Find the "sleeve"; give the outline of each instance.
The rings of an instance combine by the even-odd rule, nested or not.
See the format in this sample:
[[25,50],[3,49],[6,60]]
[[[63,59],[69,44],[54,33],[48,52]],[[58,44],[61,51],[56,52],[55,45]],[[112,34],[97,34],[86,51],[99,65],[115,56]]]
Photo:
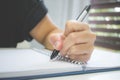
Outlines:
[[[23,26],[23,31],[24,39],[29,41],[33,39],[32,38],[29,33],[42,19],[47,13],[48,11],[44,4],[43,0],[28,0],[29,1],[29,5],[27,7],[26,5],[26,10],[28,10],[28,11],[25,17],[26,17],[25,19],[24,28]],[[25,0],[23,0],[25,1],[27,0]]]

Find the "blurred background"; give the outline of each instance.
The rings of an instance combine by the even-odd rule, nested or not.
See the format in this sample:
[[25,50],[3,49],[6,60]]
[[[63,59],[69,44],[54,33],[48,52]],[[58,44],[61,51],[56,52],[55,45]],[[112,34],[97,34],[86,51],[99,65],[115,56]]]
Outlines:
[[[48,9],[49,17],[50,15],[51,19],[55,22],[55,24],[59,26],[59,28],[64,29],[66,21],[72,19],[76,19],[79,14],[84,7],[89,4],[91,4],[91,8],[90,12],[88,16],[85,20],[85,21],[89,23],[92,30],[93,31],[97,34],[97,39],[95,43],[96,47],[104,49],[112,50],[116,51],[120,51],[120,0],[44,0],[45,4]],[[31,42],[24,41],[21,45],[21,43],[18,44],[17,48],[23,48],[28,47],[26,48],[32,47],[39,48],[43,47],[43,46],[39,44],[34,40]]]
[[100,47],[109,49],[113,50],[120,51],[120,0],[91,0],[91,4],[92,6],[89,16],[89,20],[88,18],[90,25],[91,23],[91,28],[97,35],[97,39],[95,43],[96,46],[100,46]]

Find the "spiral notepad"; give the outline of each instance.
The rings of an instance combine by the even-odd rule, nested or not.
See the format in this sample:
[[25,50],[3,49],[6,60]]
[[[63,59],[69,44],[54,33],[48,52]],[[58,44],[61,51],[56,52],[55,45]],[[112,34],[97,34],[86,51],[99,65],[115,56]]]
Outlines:
[[73,60],[67,57],[64,57],[59,54],[52,60],[56,61],[55,60],[59,61],[68,62],[74,64],[82,65],[86,65],[88,63],[84,62]]
[[[117,71],[120,70],[120,54],[116,54],[109,51],[110,52],[99,50],[94,50],[94,52],[91,58],[87,63],[86,67],[84,69],[84,66],[81,66],[82,63],[81,62],[79,63],[73,61],[68,58],[67,59],[59,56],[59,53],[55,58],[54,57],[55,61],[51,61],[50,59],[51,51],[43,49],[34,50],[32,49],[15,49],[11,48],[13,49],[1,49],[0,52],[0,60],[0,80],[6,80],[6,78],[12,80],[16,80],[16,79],[20,80],[23,79],[27,80],[32,79],[56,77],[72,75],[84,74],[100,72],[110,71],[117,70]],[[65,61],[72,63],[79,64],[81,64],[79,65],[75,65],[64,62],[61,61]],[[56,60],[60,60],[60,61],[56,61]],[[1,78],[5,78],[3,79],[1,79]],[[102,61],[101,59],[102,56]],[[106,58],[107,57],[109,58]]]
[[61,51],[57,50],[54,49],[50,57],[52,61],[53,59],[55,62],[55,60],[59,61],[68,62],[74,64],[79,64],[83,66],[81,67],[85,67],[87,63],[85,62],[84,62],[73,60],[66,56],[61,56],[59,52]]

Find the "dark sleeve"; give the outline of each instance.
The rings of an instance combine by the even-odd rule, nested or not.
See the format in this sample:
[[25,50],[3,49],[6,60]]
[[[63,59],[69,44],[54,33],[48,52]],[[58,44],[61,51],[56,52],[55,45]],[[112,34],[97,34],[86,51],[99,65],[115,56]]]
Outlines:
[[30,33],[30,32],[42,19],[46,14],[47,12],[47,10],[44,4],[43,0],[23,0],[25,1],[29,1],[27,2],[26,2],[25,6],[26,14],[24,15],[25,17],[25,19],[23,31],[24,38],[29,41],[32,39],[32,38],[29,33]]

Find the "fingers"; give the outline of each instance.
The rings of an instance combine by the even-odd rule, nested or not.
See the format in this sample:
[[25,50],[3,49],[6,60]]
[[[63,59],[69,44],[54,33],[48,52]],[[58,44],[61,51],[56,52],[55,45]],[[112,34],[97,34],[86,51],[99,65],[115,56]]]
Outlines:
[[65,33],[64,31],[65,36],[68,36],[71,32],[82,31],[86,30],[90,30],[88,25],[84,23],[78,22],[74,20],[70,20],[72,21],[68,21],[66,22]]
[[[86,44],[77,44],[69,48],[65,55],[66,55],[70,58],[78,61],[82,61],[85,62],[89,60],[94,48],[94,44],[84,43]],[[61,53],[61,52],[60,51],[60,53]]]
[[73,46],[68,49],[67,54],[68,55],[72,55],[73,54],[77,55],[81,54],[79,55],[91,53],[93,49],[94,45],[92,44],[86,43],[84,44],[78,44]]
[[94,43],[96,39],[96,35],[92,32],[91,31],[88,25],[84,23],[82,23],[75,21],[68,21],[66,24],[65,33],[64,31],[65,38],[63,42],[62,48],[61,48],[60,52],[62,56],[67,56],[72,59],[80,61],[87,61],[89,60],[94,47]]
[[[61,50],[61,53],[63,56],[66,55],[67,52],[70,47],[74,46],[74,45],[76,45],[76,44],[81,44],[82,45],[82,44],[85,45],[84,47],[86,48],[87,45],[85,45],[85,43],[88,43],[88,44],[94,44],[95,38],[94,37],[95,37],[95,34],[94,33],[91,33],[87,31],[83,31],[83,32],[74,32],[69,34],[65,39],[63,43],[63,46]],[[83,43],[84,43],[84,44]]]
[[91,55],[89,55],[83,54],[85,55],[81,54],[83,55],[75,55],[77,56],[73,55],[70,55],[69,57],[70,59],[82,62],[86,62],[90,59]]
[[83,44],[78,44],[73,46],[68,50],[66,55],[70,56],[69,57],[69,58],[79,61],[87,62],[89,60],[94,48],[94,45],[92,44],[87,43]]
[[96,35],[92,32],[91,31],[88,25],[84,23],[82,23],[75,21],[68,21],[66,24],[66,26],[64,34],[60,35],[59,32],[57,35],[56,33],[51,35],[50,41],[54,47],[55,49],[60,50],[60,54],[63,56],[67,56],[72,59],[75,60],[85,62],[89,60],[91,55],[94,48],[94,43],[96,39]]

